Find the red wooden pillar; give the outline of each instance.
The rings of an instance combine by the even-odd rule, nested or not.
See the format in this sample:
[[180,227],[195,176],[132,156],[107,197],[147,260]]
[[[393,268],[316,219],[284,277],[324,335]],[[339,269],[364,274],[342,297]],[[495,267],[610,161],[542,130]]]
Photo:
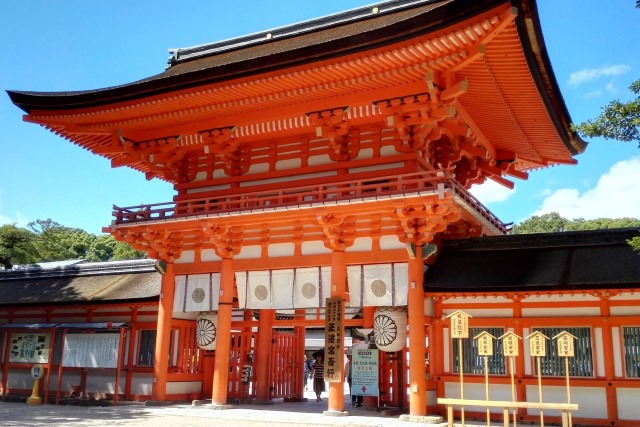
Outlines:
[[[331,257],[331,297],[338,297],[346,301],[346,268],[345,255],[344,251],[339,251],[333,250]],[[328,411],[344,412],[344,385],[342,379],[341,381],[329,383],[329,398]],[[341,362],[337,368],[339,370],[341,380],[343,377],[343,363]],[[341,323],[341,328],[339,333],[342,338],[345,334],[344,323]],[[340,316],[344,320],[345,312],[344,305],[342,303]]]
[[167,380],[170,352],[171,331],[173,307],[175,280],[173,264],[168,262],[166,265],[166,270],[162,277],[160,298],[158,312],[157,331],[154,358],[154,380],[152,388],[152,400],[159,401],[166,401]]
[[265,403],[270,401],[271,369],[272,340],[273,336],[272,329],[275,316],[275,310],[271,309],[261,309],[259,313],[258,338],[258,347],[255,359],[256,363],[256,403]]
[[227,401],[229,369],[229,356],[231,348],[232,305],[234,290],[234,275],[232,259],[226,258],[221,261],[220,295],[219,300],[217,332],[216,355],[214,365],[214,372],[212,392],[212,405],[226,405]]
[[[377,307],[373,306],[363,307],[363,322],[362,326],[366,329],[372,329],[374,324],[374,318],[375,312]],[[378,404],[378,396],[363,396],[363,403],[364,407],[369,408],[376,408]]]
[[[409,350],[409,358],[410,362],[409,371],[410,415],[415,416],[422,416],[426,415],[426,381],[425,352],[425,342],[426,338],[424,322],[424,302],[423,277],[424,271],[423,260],[418,256],[408,261],[409,284],[408,295]],[[421,246],[416,245],[416,254],[420,254],[423,251]]]
[[[300,380],[298,383],[299,384],[295,391],[300,400],[304,398],[304,377],[305,373],[303,364],[304,364],[306,360],[305,351],[306,329],[304,326],[298,326],[293,329],[298,338],[296,352],[296,360],[301,361],[296,365],[298,368],[297,372]],[[295,317],[298,319],[304,319],[306,315],[306,310],[295,310]]]

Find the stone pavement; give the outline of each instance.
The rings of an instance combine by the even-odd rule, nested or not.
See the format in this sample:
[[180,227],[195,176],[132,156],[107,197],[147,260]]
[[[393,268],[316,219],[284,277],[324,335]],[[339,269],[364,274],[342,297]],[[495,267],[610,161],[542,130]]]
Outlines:
[[[313,393],[307,392],[308,402],[287,402],[277,401],[271,405],[256,405],[246,404],[234,405],[228,409],[214,409],[209,405],[176,404],[165,406],[153,406],[140,403],[125,403],[116,407],[110,406],[44,405],[30,406],[24,403],[0,402],[0,425],[13,427],[34,426],[69,426],[74,427],[131,426],[139,427],[174,426],[204,427],[218,426],[248,427],[263,426],[315,427],[332,426],[367,427],[425,427],[429,424],[402,421],[398,415],[384,416],[377,412],[345,405],[345,409],[350,412],[350,416],[330,416],[323,414],[327,409],[327,397],[321,402],[316,402]],[[467,425],[486,425],[486,422],[468,420]],[[447,424],[430,424],[440,427]]]

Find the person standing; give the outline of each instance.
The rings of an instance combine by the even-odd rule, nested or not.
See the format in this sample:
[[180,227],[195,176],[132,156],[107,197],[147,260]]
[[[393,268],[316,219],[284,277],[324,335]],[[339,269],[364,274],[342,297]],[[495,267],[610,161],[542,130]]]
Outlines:
[[316,395],[316,401],[318,402],[322,401],[321,393],[325,391],[324,372],[323,353],[319,352],[314,353],[315,360],[312,366],[310,374],[310,378],[313,378],[313,390]]

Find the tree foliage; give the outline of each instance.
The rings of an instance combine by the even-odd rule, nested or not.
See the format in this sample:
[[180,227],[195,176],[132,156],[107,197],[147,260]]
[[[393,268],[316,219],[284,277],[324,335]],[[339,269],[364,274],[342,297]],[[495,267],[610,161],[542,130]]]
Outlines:
[[620,228],[640,227],[640,219],[632,218],[601,218],[588,220],[581,218],[570,220],[563,217],[558,212],[552,212],[538,216],[534,216],[514,226],[511,233],[514,234],[549,233],[569,231],[579,231]]
[[623,102],[616,100],[612,101],[603,108],[601,113],[597,118],[588,120],[576,126],[573,126],[574,130],[587,137],[603,137],[606,139],[613,139],[626,142],[637,141],[640,148],[640,80],[637,80],[631,84],[630,89],[636,96],[634,100]]
[[92,262],[117,260],[138,259],[147,257],[145,252],[135,250],[127,243],[119,242],[111,235],[103,235],[97,236],[78,228],[66,227],[50,219],[32,221],[26,228],[20,228],[12,224],[0,226],[0,266],[8,270],[17,264],[31,264],[42,262],[58,261],[76,259],[85,259]]
[[[640,219],[632,218],[602,218],[587,220],[581,218],[569,220],[561,216],[556,211],[538,216],[534,216],[514,226],[511,231],[512,234],[551,233],[569,231],[578,231],[620,228],[640,227]],[[640,235],[627,241],[636,251],[640,251]]]
[[0,226],[0,265],[6,269],[11,269],[16,264],[27,264],[35,262],[38,258],[38,252],[34,244],[35,237],[33,233],[26,229],[18,227],[14,224],[7,224]]

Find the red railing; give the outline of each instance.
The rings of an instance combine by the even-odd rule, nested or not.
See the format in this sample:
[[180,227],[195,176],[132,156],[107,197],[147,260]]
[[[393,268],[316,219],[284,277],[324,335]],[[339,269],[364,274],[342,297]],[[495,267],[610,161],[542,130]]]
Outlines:
[[444,171],[425,171],[401,175],[389,176],[372,179],[364,179],[300,187],[292,187],[275,190],[221,195],[171,202],[135,206],[123,208],[113,205],[115,224],[126,224],[158,220],[190,217],[200,215],[234,213],[261,210],[269,210],[282,207],[295,206],[306,207],[318,204],[358,200],[387,196],[399,195],[448,189],[452,191],[475,211],[504,233],[508,231],[506,226],[478,200],[455,181],[452,175]]

